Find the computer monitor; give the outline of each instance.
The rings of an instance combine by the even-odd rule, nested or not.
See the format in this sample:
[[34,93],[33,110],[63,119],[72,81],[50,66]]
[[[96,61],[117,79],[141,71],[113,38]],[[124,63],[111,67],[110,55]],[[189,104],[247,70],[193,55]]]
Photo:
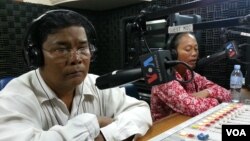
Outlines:
[[[197,23],[201,22],[201,16],[196,14],[190,15],[182,15],[179,13],[175,13],[171,15],[167,18],[170,19],[170,25],[167,20],[167,19],[159,19],[150,21],[146,21],[146,27],[147,31],[154,30],[164,29],[168,27],[169,26],[173,26],[180,25]],[[166,43],[166,38],[167,40],[168,36],[166,33],[161,33],[163,34],[151,35],[150,34],[145,36],[148,46],[151,50],[155,50],[164,48]],[[200,36],[201,36],[199,32],[195,32],[195,37],[196,35],[199,41]]]
[[[187,15],[185,14],[175,13],[172,15],[171,22],[171,26],[177,26],[181,25],[190,24],[200,23],[202,20],[201,16],[197,14],[193,14]],[[194,34],[196,37],[198,43],[200,43],[201,37],[201,31],[195,31]]]
[[[165,33],[161,33],[163,34],[150,35],[150,34],[145,36],[145,37],[147,44],[151,51],[152,51],[164,48],[165,45],[166,35]],[[157,19],[159,20],[146,21],[146,27],[147,31],[154,30],[164,29],[163,30],[167,27],[167,21],[164,19]]]

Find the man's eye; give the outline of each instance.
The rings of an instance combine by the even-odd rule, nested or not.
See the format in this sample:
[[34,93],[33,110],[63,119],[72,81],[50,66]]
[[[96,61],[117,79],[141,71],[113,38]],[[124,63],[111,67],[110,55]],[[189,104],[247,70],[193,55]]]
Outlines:
[[59,53],[66,53],[70,50],[67,48],[57,48],[55,51]]
[[77,49],[83,51],[90,49],[89,48],[88,46],[84,46]]
[[85,48],[85,50],[90,48],[88,46],[84,46],[79,49],[84,50]]

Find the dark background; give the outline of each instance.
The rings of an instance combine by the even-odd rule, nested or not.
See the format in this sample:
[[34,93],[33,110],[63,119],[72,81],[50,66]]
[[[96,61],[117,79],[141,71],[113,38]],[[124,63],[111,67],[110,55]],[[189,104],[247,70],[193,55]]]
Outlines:
[[[164,7],[168,7],[186,3],[192,0],[154,0],[150,3],[142,2],[142,3],[105,11],[89,11],[78,9],[71,9],[81,13],[90,19],[96,28],[97,34],[97,45],[98,51],[96,60],[92,63],[90,72],[101,75],[115,70],[124,68],[124,64],[127,56],[121,45],[121,31],[123,30],[121,26],[121,19],[132,16],[135,16],[139,14],[141,10],[149,6],[155,5]],[[45,11],[49,9],[62,8],[54,6],[55,7],[18,2],[14,2],[10,0],[1,0],[0,3],[0,78],[8,76],[18,76],[28,71],[28,67],[25,65],[22,54],[22,43],[26,28],[31,21]],[[233,1],[215,4],[181,12],[181,14],[196,14],[201,15],[203,21],[210,21],[241,16],[244,16],[250,13],[250,0],[231,0]],[[232,72],[234,62],[227,59],[223,59],[206,67],[201,73],[211,80],[229,89],[229,81],[231,70]],[[223,42],[220,37],[220,29],[207,29],[201,31],[201,38],[199,46],[200,52],[200,57],[204,57],[206,55],[212,54],[221,50]],[[247,38],[232,35],[228,39],[236,39],[240,43],[247,42]],[[247,59],[247,53],[249,57],[250,51],[248,48],[248,52],[244,51],[243,56],[243,60]],[[247,65],[242,65],[242,70],[245,77]]]

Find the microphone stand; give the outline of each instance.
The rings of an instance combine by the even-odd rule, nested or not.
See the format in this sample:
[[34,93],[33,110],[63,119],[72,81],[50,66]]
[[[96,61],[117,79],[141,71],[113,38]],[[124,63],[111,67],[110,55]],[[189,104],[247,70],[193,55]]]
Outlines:
[[229,0],[195,0],[195,1],[184,3],[186,4],[182,4],[175,6],[164,8],[160,10],[156,11],[152,13],[148,13],[144,14],[146,22],[148,20],[152,20],[167,16],[170,14],[183,11],[196,8],[206,6],[213,4],[225,2],[231,1]]
[[[232,18],[230,18],[218,20],[211,21],[199,23],[194,23],[193,25],[193,29],[194,31],[198,30],[202,30],[206,29],[215,28],[230,27],[234,26],[247,25],[250,23],[250,21],[248,17],[250,17],[250,13],[249,15],[236,17]],[[166,28],[155,30],[151,30],[146,32],[146,34],[154,35],[157,34],[168,33],[168,27]]]

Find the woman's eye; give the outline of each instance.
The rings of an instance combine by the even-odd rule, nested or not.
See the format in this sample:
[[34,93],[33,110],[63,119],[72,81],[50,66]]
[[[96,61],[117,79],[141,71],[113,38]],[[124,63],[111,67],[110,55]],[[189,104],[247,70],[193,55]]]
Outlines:
[[191,51],[191,48],[187,48],[184,50],[188,51]]

